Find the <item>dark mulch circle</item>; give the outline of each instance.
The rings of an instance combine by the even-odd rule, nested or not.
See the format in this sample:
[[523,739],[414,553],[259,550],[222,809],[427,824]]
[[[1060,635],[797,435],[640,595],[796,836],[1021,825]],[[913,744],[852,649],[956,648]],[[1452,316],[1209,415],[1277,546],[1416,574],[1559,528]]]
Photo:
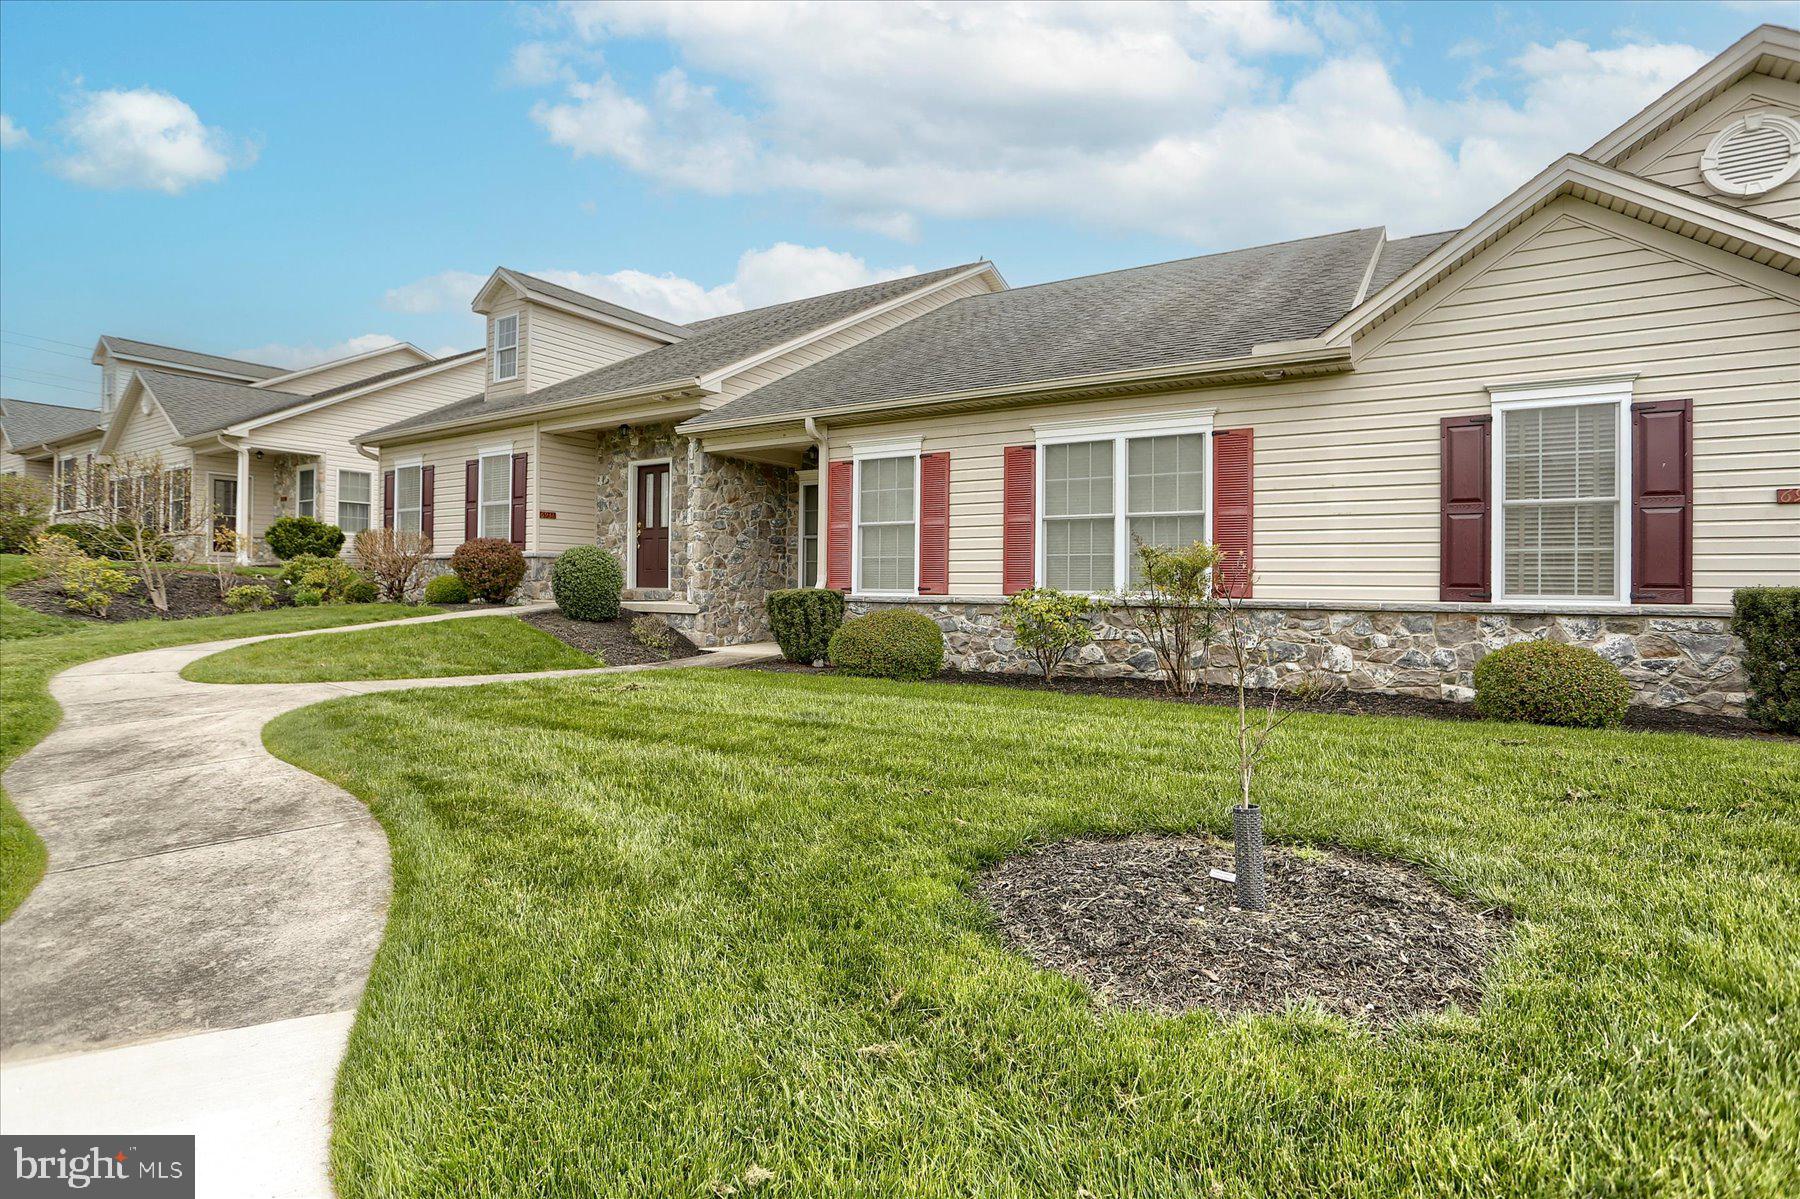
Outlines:
[[1267,869],[1270,909],[1263,913],[1235,910],[1233,884],[1209,878],[1209,868],[1232,869],[1232,845],[1206,836],[1066,841],[1006,860],[983,874],[975,891],[994,910],[1005,941],[1041,965],[1089,983],[1103,1005],[1176,1012],[1206,1007],[1224,1013],[1274,1012],[1310,1000],[1327,1012],[1383,1025],[1456,1007],[1472,1011],[1481,1001],[1483,971],[1509,934],[1510,916],[1464,903],[1413,868],[1336,852],[1269,847]]
[[[158,612],[145,596],[140,583],[130,592],[114,601],[104,617],[68,608],[66,598],[54,585],[43,579],[28,580],[6,589],[7,598],[24,607],[43,613],[99,623],[112,623],[148,619],[185,619],[229,614],[230,610],[221,603],[218,581],[210,571],[183,571],[172,573],[167,586],[168,612]],[[227,586],[266,585],[276,596],[276,607],[287,603],[273,579],[233,575]]]
[[632,637],[630,629],[634,616],[628,612],[615,621],[589,621],[575,620],[555,610],[522,614],[519,618],[583,652],[598,653],[609,666],[642,664],[692,656],[699,652],[692,642],[671,629],[673,644],[668,652],[649,649]]

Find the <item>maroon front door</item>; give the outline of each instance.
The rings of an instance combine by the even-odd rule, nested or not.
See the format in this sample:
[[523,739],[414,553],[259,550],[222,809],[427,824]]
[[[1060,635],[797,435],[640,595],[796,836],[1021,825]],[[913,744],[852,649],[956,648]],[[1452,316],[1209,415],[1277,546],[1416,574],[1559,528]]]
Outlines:
[[670,465],[665,463],[636,466],[636,515],[635,586],[642,589],[661,589],[669,586],[669,535]]

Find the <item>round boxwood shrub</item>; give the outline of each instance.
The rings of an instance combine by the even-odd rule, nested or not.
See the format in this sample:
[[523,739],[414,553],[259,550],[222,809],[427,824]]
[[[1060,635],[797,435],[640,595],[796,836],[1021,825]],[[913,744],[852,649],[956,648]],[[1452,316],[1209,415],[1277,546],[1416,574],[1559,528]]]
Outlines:
[[348,583],[343,590],[343,602],[355,604],[375,602],[379,597],[379,590],[374,582],[365,578],[359,578]]
[[617,619],[620,615],[623,574],[620,564],[613,554],[596,546],[577,546],[565,551],[556,559],[551,572],[551,584],[554,600],[562,613],[574,619],[592,621]]
[[942,632],[930,618],[911,609],[897,608],[874,612],[845,622],[828,640],[829,662],[844,674],[900,680],[917,680],[931,677],[942,669],[945,647]]
[[453,553],[450,560],[450,568],[464,584],[472,597],[492,603],[505,603],[521,583],[526,573],[525,559],[519,547],[506,540],[495,538],[478,538],[463,542]]
[[470,602],[470,594],[465,584],[455,574],[444,574],[432,578],[425,585],[423,596],[424,602],[429,605],[464,604]]
[[282,516],[271,523],[265,534],[265,540],[271,551],[283,561],[302,555],[328,558],[338,556],[345,541],[345,533],[336,526],[305,516]]
[[1591,649],[1562,643],[1529,641],[1506,646],[1483,657],[1474,667],[1475,708],[1483,717],[1561,726],[1597,728],[1617,724],[1626,716],[1632,689],[1618,669]]
[[835,590],[816,588],[796,588],[771,591],[764,602],[773,635],[787,660],[808,664],[826,659],[831,638],[843,622],[845,607],[843,595]]

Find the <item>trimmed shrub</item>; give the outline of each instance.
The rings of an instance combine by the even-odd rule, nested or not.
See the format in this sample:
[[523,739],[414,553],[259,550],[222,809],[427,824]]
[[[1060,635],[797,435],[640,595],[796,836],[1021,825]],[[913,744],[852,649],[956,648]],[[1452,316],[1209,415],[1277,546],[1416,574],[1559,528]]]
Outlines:
[[343,599],[345,603],[358,604],[375,602],[379,597],[380,593],[376,584],[369,579],[359,578],[347,584],[343,590]]
[[1800,734],[1800,587],[1752,587],[1734,591],[1732,630],[1744,643],[1743,665],[1749,677],[1749,696],[1745,710],[1751,719],[1770,730]]
[[929,617],[907,608],[888,608],[846,621],[829,639],[828,652],[832,665],[844,674],[900,680],[918,680],[932,677],[942,669],[946,645],[941,630]]
[[573,619],[593,621],[618,619],[621,610],[620,603],[623,586],[623,573],[617,557],[597,546],[578,546],[562,552],[551,567],[551,586],[554,599],[561,612]]
[[265,534],[265,540],[271,552],[284,561],[302,555],[327,558],[337,556],[343,547],[346,534],[338,527],[307,516],[282,516],[271,523]]
[[80,556],[70,560],[63,565],[61,585],[67,607],[103,618],[107,616],[114,601],[137,587],[138,580],[107,561]]
[[470,602],[470,594],[465,584],[455,574],[447,574],[434,577],[426,583],[423,596],[424,602],[429,605],[464,604]]
[[267,586],[259,584],[248,584],[234,587],[227,591],[224,597],[224,606],[232,612],[244,612],[257,611],[273,606],[276,599],[274,592]]
[[1531,641],[1506,646],[1481,658],[1474,667],[1475,709],[1484,717],[1559,726],[1599,728],[1617,724],[1624,718],[1630,703],[1631,687],[1617,668],[1591,649],[1562,643]]
[[451,556],[450,567],[474,598],[493,603],[505,603],[524,579],[526,564],[522,551],[509,541],[495,538],[478,538],[463,542]]
[[808,664],[824,660],[828,655],[831,638],[843,623],[845,607],[844,596],[836,590],[816,588],[796,588],[772,591],[765,598],[765,608],[773,635],[787,660]]
[[[89,557],[119,560],[134,556],[133,551],[136,541],[136,527],[129,522],[107,525],[82,522],[68,522],[47,526],[44,532],[68,537]],[[167,539],[159,536],[148,538],[152,560],[166,562],[174,559],[173,546]]]
[[302,587],[295,590],[292,595],[292,601],[295,606],[304,607],[320,606],[324,601],[322,595],[318,590],[307,587]]
[[50,498],[48,488],[36,481],[20,475],[0,475],[0,553],[26,553],[34,536],[47,522]]
[[1056,669],[1068,653],[1093,641],[1093,633],[1087,618],[1098,606],[1087,596],[1045,587],[1025,589],[1011,596],[1003,607],[1001,621],[1013,633],[1018,646],[1037,663],[1046,682],[1052,681]]
[[299,603],[298,592],[303,589],[318,593],[321,603],[362,602],[351,600],[350,595],[353,588],[362,593],[359,584],[373,587],[369,580],[351,564],[340,559],[303,555],[289,560],[282,568],[278,580],[282,586],[293,594],[295,603]]

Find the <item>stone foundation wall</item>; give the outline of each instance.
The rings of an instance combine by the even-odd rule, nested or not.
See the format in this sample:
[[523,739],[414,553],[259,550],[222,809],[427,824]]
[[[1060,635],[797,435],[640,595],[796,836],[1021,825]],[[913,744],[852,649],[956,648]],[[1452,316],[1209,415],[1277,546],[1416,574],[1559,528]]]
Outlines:
[[[1289,677],[1318,671],[1336,677],[1351,691],[1382,692],[1456,701],[1473,699],[1473,665],[1487,652],[1518,641],[1541,639],[1587,646],[1618,666],[1635,689],[1634,703],[1709,714],[1742,715],[1748,682],[1740,660],[1742,645],[1729,633],[1729,618],[1722,615],[1655,614],[1638,608],[1621,613],[1548,614],[1490,610],[1472,611],[1451,605],[1373,610],[1347,608],[1283,607],[1265,600],[1248,609],[1249,617],[1271,637],[1274,665],[1258,685],[1270,685]],[[948,666],[961,670],[1010,673],[1037,670],[1000,623],[1001,604],[977,601],[949,602],[852,600],[848,606],[851,615],[901,603],[926,613],[945,631]],[[1062,670],[1095,677],[1159,678],[1155,654],[1138,634],[1127,610],[1114,608],[1096,617],[1096,642],[1082,648]],[[1229,681],[1223,670],[1210,669],[1211,681]]]

